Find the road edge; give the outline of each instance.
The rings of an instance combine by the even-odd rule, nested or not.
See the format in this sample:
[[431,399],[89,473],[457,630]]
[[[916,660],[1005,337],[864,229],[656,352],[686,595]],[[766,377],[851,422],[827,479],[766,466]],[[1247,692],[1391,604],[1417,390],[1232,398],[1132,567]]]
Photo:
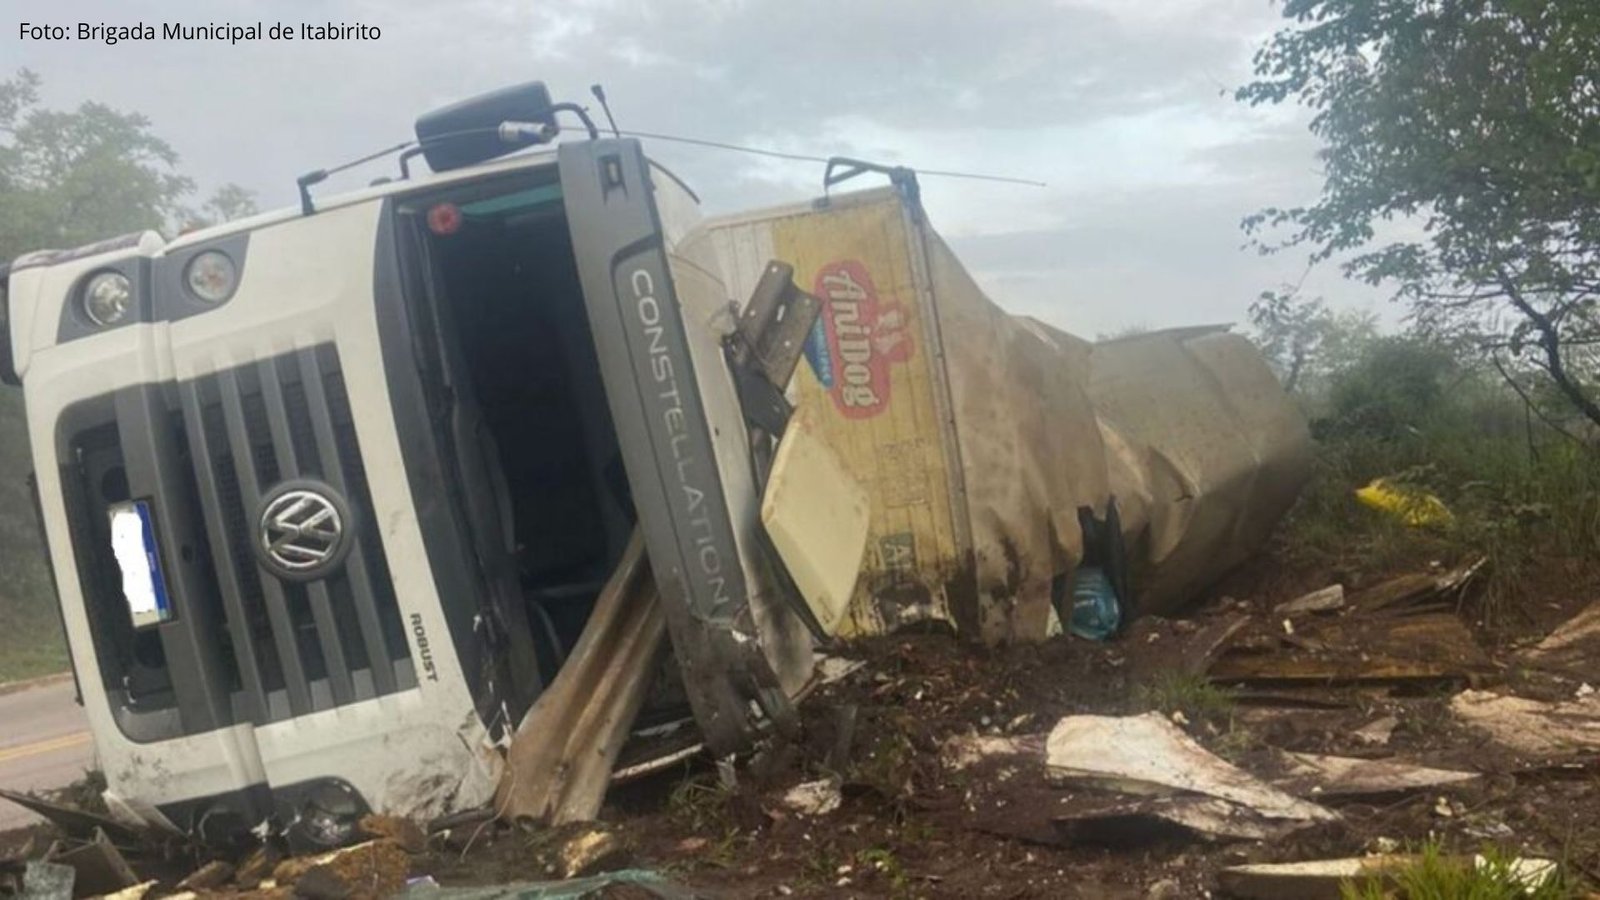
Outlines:
[[0,697],[36,688],[40,688],[71,680],[73,676],[71,670],[58,673],[10,682],[0,683]]

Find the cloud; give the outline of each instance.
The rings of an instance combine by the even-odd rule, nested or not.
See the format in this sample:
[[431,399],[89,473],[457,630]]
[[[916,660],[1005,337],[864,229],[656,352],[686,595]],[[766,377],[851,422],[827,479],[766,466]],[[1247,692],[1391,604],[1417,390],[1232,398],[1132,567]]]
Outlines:
[[[406,138],[418,112],[509,83],[543,77],[558,97],[587,102],[590,83],[604,82],[621,126],[820,155],[845,154],[939,169],[1011,175],[1047,181],[1047,190],[933,177],[923,179],[929,213],[987,286],[1057,324],[1090,332],[1129,324],[1239,318],[1260,289],[1275,286],[1296,264],[1239,252],[1238,219],[1261,205],[1311,200],[1318,187],[1314,144],[1294,110],[1252,110],[1223,95],[1247,76],[1250,52],[1277,22],[1269,0],[993,0],[980,4],[898,0],[587,0],[571,2],[372,0],[84,0],[67,8],[26,0],[0,0],[11,21],[362,22],[383,29],[378,42],[240,44],[39,44],[0,35],[4,60],[39,70],[54,106],[92,99],[143,112],[184,157],[182,168],[206,186],[235,180],[257,191],[268,206],[292,203],[294,177]],[[801,199],[820,191],[821,166],[656,142],[649,149],[695,187],[713,212]],[[1370,290],[1329,279],[1326,290],[1334,303],[1371,304]],[[384,162],[338,180],[331,190],[392,172]]]

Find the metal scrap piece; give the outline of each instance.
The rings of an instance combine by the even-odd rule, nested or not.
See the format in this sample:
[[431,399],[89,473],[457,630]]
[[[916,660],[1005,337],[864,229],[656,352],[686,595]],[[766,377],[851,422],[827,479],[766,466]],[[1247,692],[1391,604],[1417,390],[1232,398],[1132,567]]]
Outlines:
[[648,681],[667,633],[660,600],[645,556],[643,539],[637,528],[618,566],[602,590],[579,640],[555,679],[525,715],[510,743],[505,771],[496,795],[496,813],[505,820],[531,819],[556,824],[593,819],[599,812],[615,763],[649,687]]

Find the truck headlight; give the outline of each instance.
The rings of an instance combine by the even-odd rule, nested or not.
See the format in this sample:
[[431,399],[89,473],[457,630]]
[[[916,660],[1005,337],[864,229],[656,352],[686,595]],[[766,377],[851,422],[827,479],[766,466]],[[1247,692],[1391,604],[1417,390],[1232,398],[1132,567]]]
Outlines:
[[208,250],[198,254],[189,261],[185,270],[185,283],[192,294],[203,301],[214,304],[222,303],[231,297],[237,285],[238,271],[234,261],[222,251]]
[[126,317],[132,306],[133,290],[131,280],[121,272],[105,271],[92,276],[85,285],[81,302],[84,313],[94,324],[104,327],[119,323]]

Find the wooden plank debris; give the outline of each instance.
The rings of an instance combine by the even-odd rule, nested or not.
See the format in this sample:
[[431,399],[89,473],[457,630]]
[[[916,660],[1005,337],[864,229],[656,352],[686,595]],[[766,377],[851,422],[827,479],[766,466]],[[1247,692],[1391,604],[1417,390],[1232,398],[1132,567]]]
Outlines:
[[1282,603],[1274,608],[1274,614],[1278,616],[1291,616],[1334,611],[1341,609],[1345,604],[1345,592],[1342,585],[1335,584]]
[[1469,681],[1495,672],[1494,666],[1459,618],[1447,613],[1433,613],[1400,619],[1349,617],[1332,620],[1309,620],[1304,627],[1298,645],[1272,652],[1249,652],[1239,647],[1220,658],[1209,673],[1213,681],[1256,683],[1347,683],[1431,681]]
[[1559,627],[1538,644],[1520,654],[1521,661],[1530,666],[1545,669],[1568,670],[1584,670],[1585,674],[1600,671],[1600,602],[1596,602]]
[[1226,650],[1231,641],[1252,620],[1248,614],[1238,614],[1215,619],[1186,639],[1177,667],[1181,673],[1197,676],[1203,675],[1211,666],[1219,655]]

